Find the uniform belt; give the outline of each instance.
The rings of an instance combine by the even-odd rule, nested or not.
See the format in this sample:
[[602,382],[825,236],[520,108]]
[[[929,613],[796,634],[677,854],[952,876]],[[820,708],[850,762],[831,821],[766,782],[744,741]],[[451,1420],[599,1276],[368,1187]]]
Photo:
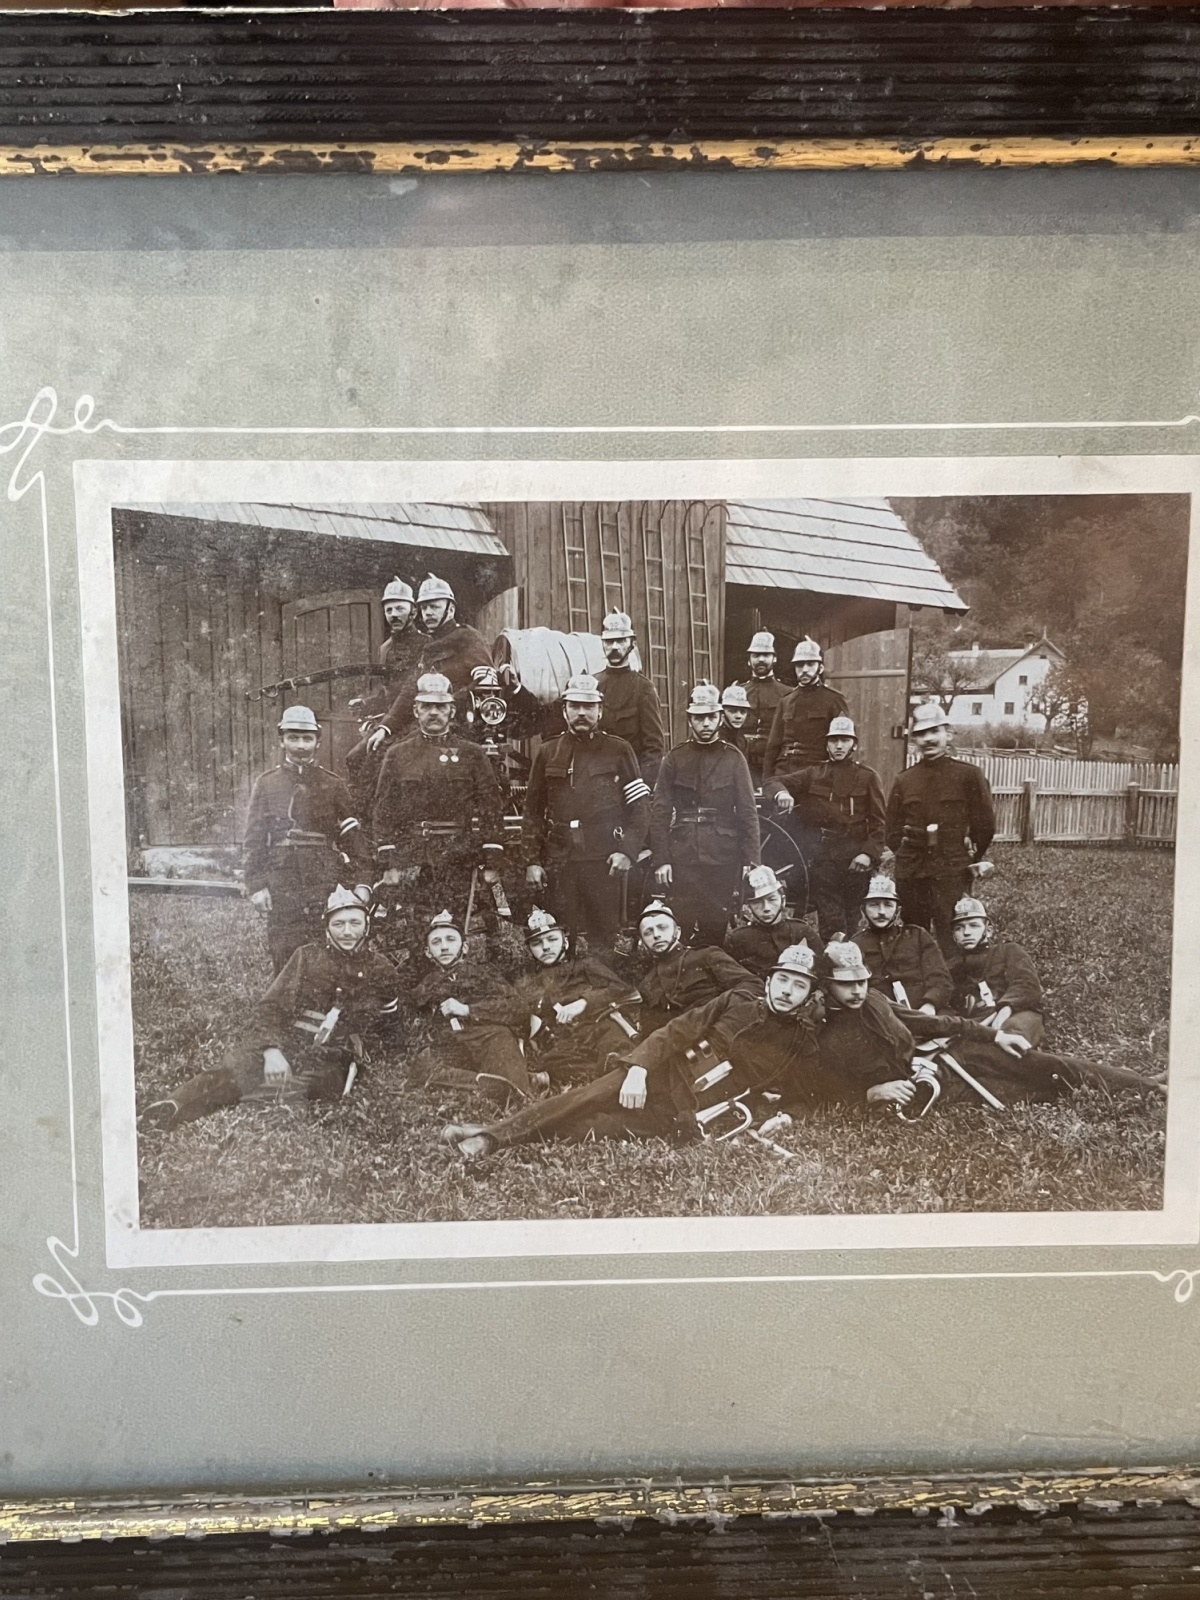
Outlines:
[[700,822],[717,820],[721,815],[719,808],[711,807],[697,807],[687,811],[675,811],[675,822]]

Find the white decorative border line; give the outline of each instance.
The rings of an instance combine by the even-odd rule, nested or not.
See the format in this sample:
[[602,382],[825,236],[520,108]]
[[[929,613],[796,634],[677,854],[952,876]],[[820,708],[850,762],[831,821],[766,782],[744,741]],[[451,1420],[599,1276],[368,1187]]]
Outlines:
[[[159,1300],[223,1296],[371,1293],[417,1293],[464,1290],[756,1284],[973,1280],[1143,1278],[1171,1288],[1179,1305],[1191,1299],[1200,1268],[1162,1270],[1147,1268],[1011,1271],[775,1274],[535,1278],[401,1283],[291,1285],[99,1291],[85,1289],[74,1271],[80,1256],[80,1234],[66,881],[54,650],[52,572],[46,480],[41,468],[25,478],[24,471],[43,438],[110,433],[121,436],[413,436],[705,434],[899,433],[1146,429],[1177,429],[1200,425],[1200,414],[1159,421],[966,423],[629,425],[585,426],[336,427],[130,426],[95,416],[95,400],[85,395],[76,402],[71,421],[57,426],[58,398],[53,388],[40,389],[22,420],[0,427],[0,455],[17,454],[7,487],[7,498],[14,503],[36,488],[42,527],[59,898],[72,1190],[71,1243],[51,1235],[45,1243],[60,1275],[36,1273],[31,1284],[42,1296],[66,1301],[82,1324],[96,1327],[101,1303],[109,1303],[121,1322],[132,1328],[143,1326],[141,1307]],[[654,467],[657,463],[632,462],[629,467]],[[379,463],[360,463],[365,470]]]
[[483,1281],[261,1286],[169,1289],[137,1291],[124,1287],[114,1291],[85,1290],[62,1256],[78,1255],[53,1237],[46,1242],[67,1284],[44,1272],[32,1279],[33,1287],[48,1298],[65,1300],[83,1325],[94,1328],[100,1321],[99,1302],[109,1302],[123,1324],[139,1329],[145,1321],[139,1308],[159,1300],[218,1297],[256,1298],[273,1296],[367,1294],[413,1294],[507,1290],[536,1291],[566,1289],[806,1284],[893,1283],[960,1281],[1000,1281],[1016,1279],[1148,1279],[1172,1289],[1176,1304],[1186,1304],[1192,1297],[1200,1269],[1146,1269],[792,1274],[506,1279]]

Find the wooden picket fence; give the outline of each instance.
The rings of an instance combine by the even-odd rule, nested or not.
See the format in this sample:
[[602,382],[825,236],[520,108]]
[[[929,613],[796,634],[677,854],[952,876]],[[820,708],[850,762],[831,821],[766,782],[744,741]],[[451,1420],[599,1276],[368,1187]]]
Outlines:
[[1154,847],[1174,846],[1177,814],[1178,766],[1173,764],[1071,760],[1044,756],[992,755],[965,749],[954,752],[982,768],[991,785],[996,807],[998,842],[1107,843]]

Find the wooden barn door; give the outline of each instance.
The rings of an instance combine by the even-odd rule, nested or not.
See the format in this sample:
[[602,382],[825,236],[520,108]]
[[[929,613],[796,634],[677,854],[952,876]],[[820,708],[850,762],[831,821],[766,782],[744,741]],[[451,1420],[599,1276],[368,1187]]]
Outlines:
[[[371,590],[353,590],[320,595],[286,604],[282,609],[282,677],[297,676],[333,667],[376,663],[383,638],[383,618],[377,595]],[[357,711],[348,709],[348,700],[369,693],[374,681],[365,672],[290,691],[285,704],[308,704],[323,724],[319,758],[321,764],[345,776],[345,755],[360,737]]]
[[846,697],[859,735],[859,758],[879,773],[886,798],[892,782],[905,765],[906,741],[894,733],[905,724],[908,714],[910,629],[900,628],[856,637],[825,650],[826,680]]

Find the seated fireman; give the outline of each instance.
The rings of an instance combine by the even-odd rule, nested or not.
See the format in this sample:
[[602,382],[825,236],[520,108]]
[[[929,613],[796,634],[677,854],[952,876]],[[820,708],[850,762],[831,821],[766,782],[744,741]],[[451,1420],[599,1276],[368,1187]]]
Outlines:
[[1032,1045],[1038,1045],[1044,1036],[1044,998],[1042,986],[1029,954],[1018,943],[995,939],[983,902],[968,895],[955,905],[952,930],[953,945],[949,958],[949,971],[953,984],[953,1009],[993,1028],[1023,1035]]
[[[990,1028],[950,1012],[934,1015],[896,1008],[870,986],[870,974],[855,943],[835,941],[825,951],[825,1025],[820,1034],[820,1065],[826,1093],[837,1099],[908,1107],[921,1088],[912,1076],[915,1041],[942,1041],[925,1059],[922,1072],[936,1072],[945,1101],[1005,1106],[1013,1101],[1052,1099],[1069,1089],[1096,1084],[1109,1090],[1130,1089],[1145,1094],[1162,1092],[1159,1082],[1126,1069],[1032,1049],[1024,1036]],[[987,1093],[983,1096],[954,1069],[957,1062]]]
[[168,1129],[247,1099],[257,1103],[339,1097],[349,1092],[372,1040],[395,1041],[400,1000],[398,974],[390,961],[369,948],[369,889],[336,886],[325,906],[325,939],[298,947],[255,1008],[246,1033],[216,1069],[199,1073],[147,1108],[145,1121]]
[[739,964],[760,979],[767,976],[782,951],[792,945],[806,942],[818,956],[823,948],[809,922],[788,916],[783,886],[770,866],[753,867],[747,874],[743,886],[743,915],[746,920],[732,928],[726,936],[725,949]]
[[813,1000],[814,954],[806,944],[783,951],[770,974],[751,991],[733,990],[683,1014],[627,1050],[611,1070],[595,1080],[540,1101],[492,1124],[452,1124],[443,1130],[443,1139],[470,1160],[511,1145],[550,1138],[578,1141],[591,1138],[665,1138],[681,1142],[695,1140],[707,1126],[723,1122],[732,1112],[736,1122],[752,1123],[762,1108],[758,1098],[767,1091],[780,1092],[789,1101],[804,1096],[818,1067],[819,1004]]
[[430,967],[411,992],[410,1006],[428,1012],[434,1026],[434,1042],[418,1059],[430,1087],[481,1089],[506,1101],[510,1096],[528,1097],[536,1086],[528,1070],[517,1035],[528,1015],[513,989],[491,966],[471,956],[464,932],[447,909],[429,919],[424,950]]
[[729,990],[740,987],[756,993],[760,982],[725,950],[716,946],[691,947],[684,944],[681,923],[672,908],[661,900],[653,900],[642,910],[638,926],[639,940],[651,963],[638,986],[642,1003],[640,1023],[643,1036],[664,1025],[673,1016],[703,1004]]
[[517,978],[512,985],[528,1024],[530,1056],[552,1082],[596,1075],[610,1051],[626,1047],[637,1034],[627,1007],[637,1001],[637,995],[596,956],[578,954],[566,929],[547,911],[536,907],[529,916],[526,942],[534,967]]
[[866,923],[856,940],[870,976],[871,987],[899,1006],[931,1013],[947,1010],[951,1007],[952,979],[937,941],[926,928],[902,920],[896,886],[892,878],[878,874],[871,879],[863,904]]

